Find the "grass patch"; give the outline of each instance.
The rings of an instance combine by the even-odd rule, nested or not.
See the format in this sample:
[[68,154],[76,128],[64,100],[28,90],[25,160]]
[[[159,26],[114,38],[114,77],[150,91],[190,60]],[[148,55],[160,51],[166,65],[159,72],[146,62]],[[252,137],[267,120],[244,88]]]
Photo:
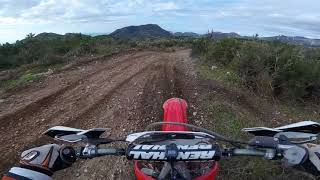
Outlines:
[[279,104],[278,109],[279,107],[279,112],[286,116],[290,117],[294,117],[298,118],[302,120],[315,120],[317,121],[320,117],[319,106],[315,105],[312,107],[299,104],[292,102],[294,103],[285,102],[283,102]]
[[23,75],[16,79],[10,80],[8,80],[5,84],[4,88],[7,90],[13,89],[18,87],[19,86],[23,85],[27,83],[32,82],[39,80],[39,79],[43,76],[39,74],[27,73]]
[[[207,101],[205,106],[207,107],[206,110],[207,113],[212,125],[211,128],[213,130],[228,137],[235,139],[247,140],[251,137],[249,135],[241,131],[242,128],[256,126],[262,123],[255,121],[251,121],[249,115],[242,114],[238,113],[233,109],[231,105],[222,103],[217,101],[213,102]],[[223,159],[220,162],[221,170],[219,175],[220,179],[257,179],[265,177],[271,172],[266,173],[267,162],[261,158],[235,157],[231,158]],[[269,169],[271,166],[269,163]]]
[[254,124],[253,123],[244,117],[242,117],[238,116],[231,106],[224,104],[219,103],[217,102],[208,104],[210,103],[208,101],[207,109],[208,115],[209,113],[209,118],[214,122],[212,128],[217,132],[223,133],[224,135],[235,138],[244,137],[242,131],[241,133],[241,129],[250,126],[250,124]]
[[64,63],[59,63],[61,64],[48,65],[50,66],[44,65],[37,65],[26,71],[25,74],[37,74],[46,72],[50,69],[54,70],[59,69],[60,69],[66,64]]
[[203,79],[207,79],[214,80],[227,85],[235,85],[240,86],[241,84],[241,78],[235,73],[230,69],[225,67],[221,67],[213,66],[210,67],[206,65],[200,65],[199,70],[200,74]]
[[[248,140],[253,137],[253,136],[241,131],[241,128],[263,126],[271,126],[268,123],[255,118],[255,115],[248,112],[241,105],[234,105],[230,104],[224,99],[218,96],[208,97],[213,95],[208,95],[203,102],[203,108],[210,122],[209,128],[214,131],[228,137],[235,139]],[[231,157],[233,158],[222,159],[220,162],[220,171],[218,179],[229,179],[231,180],[246,179],[310,179],[309,177],[302,173],[292,169],[283,168],[280,161],[270,161],[257,157]],[[227,87],[237,88],[240,90],[244,88],[241,84],[241,80],[227,68],[212,68],[208,66],[202,65],[199,68],[200,76],[204,79],[214,80]],[[319,119],[319,112],[314,111],[315,107],[311,107],[300,105],[296,103],[287,103],[282,101],[277,103],[277,108],[281,115],[286,115],[289,121],[291,116],[301,120],[306,119]],[[228,98],[227,94],[223,98]]]
[[[220,173],[218,179],[229,179],[233,180],[244,179],[291,179],[289,178],[296,179],[308,179],[305,175],[296,172],[290,169],[286,169],[282,168],[280,161],[269,161],[264,159],[260,157],[233,157],[220,160]],[[232,105],[227,104],[216,101],[213,102],[208,100],[205,103],[205,107],[206,113],[211,121],[210,124],[211,124],[210,129],[221,134],[234,139],[249,140],[252,136],[246,133],[241,131],[241,129],[246,127],[263,126],[264,123],[250,116],[250,114],[244,113],[240,113],[233,109]]]
[[110,46],[97,46],[96,48],[97,54],[109,55],[113,53],[115,50],[115,48]]
[[35,64],[33,65],[23,72],[22,71],[22,75],[17,75],[17,77],[14,77],[10,79],[6,80],[0,83],[4,83],[0,86],[0,97],[2,98],[4,97],[6,92],[16,88],[20,86],[22,86],[28,83],[37,81],[45,75],[42,73],[48,72],[50,68],[53,72],[54,71],[61,69],[66,63],[59,63],[57,64],[46,65],[42,64]]

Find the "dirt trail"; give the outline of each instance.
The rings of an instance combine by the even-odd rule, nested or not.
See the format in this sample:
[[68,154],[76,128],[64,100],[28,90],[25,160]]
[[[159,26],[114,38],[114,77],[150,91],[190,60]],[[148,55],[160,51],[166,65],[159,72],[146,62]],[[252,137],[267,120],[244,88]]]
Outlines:
[[[41,135],[47,128],[57,125],[62,125],[80,128],[106,127],[111,129],[111,137],[123,137],[130,133],[141,130],[149,123],[161,120],[162,111],[161,106],[164,101],[171,97],[181,97],[187,100],[191,109],[195,107],[197,92],[195,81],[188,50],[180,50],[173,52],[144,52],[132,53],[108,59],[91,62],[60,73],[49,76],[40,83],[35,84],[13,94],[0,104],[0,123],[1,127],[0,136],[1,145],[0,168],[1,174],[16,161],[17,156],[24,148],[48,142],[48,139]],[[58,179],[131,179],[133,172],[129,162],[122,158],[116,157],[103,157],[95,159],[77,162],[72,168],[54,175]]]

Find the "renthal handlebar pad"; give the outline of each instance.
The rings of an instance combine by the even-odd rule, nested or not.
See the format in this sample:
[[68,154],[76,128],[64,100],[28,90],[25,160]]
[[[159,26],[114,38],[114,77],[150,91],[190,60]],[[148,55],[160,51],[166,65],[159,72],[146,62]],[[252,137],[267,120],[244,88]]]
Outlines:
[[127,158],[130,160],[139,160],[162,161],[166,161],[170,160],[181,161],[197,161],[214,160],[218,161],[221,157],[221,152],[219,146],[214,144],[206,145],[174,145],[169,145],[130,145],[127,150]]

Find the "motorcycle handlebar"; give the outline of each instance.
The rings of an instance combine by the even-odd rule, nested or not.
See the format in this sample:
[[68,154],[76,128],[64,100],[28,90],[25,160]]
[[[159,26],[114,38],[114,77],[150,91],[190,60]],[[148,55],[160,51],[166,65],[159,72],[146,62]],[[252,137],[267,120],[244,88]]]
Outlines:
[[110,155],[118,156],[122,156],[126,154],[126,151],[124,149],[106,148],[81,148],[76,150],[76,156],[80,158],[91,158]]
[[113,149],[109,148],[111,149],[97,149],[96,154],[96,156],[112,155],[119,155],[117,156],[125,155],[125,150],[123,149]]
[[[191,156],[195,157],[197,155],[194,150],[190,150],[191,154],[185,159],[181,158],[176,161],[200,160],[220,160],[221,157],[244,156],[258,156],[263,157],[270,160],[275,158],[277,154],[275,149],[267,149],[263,150],[251,149],[240,149],[234,148],[236,149],[224,149],[226,150],[220,152],[220,150],[216,149],[215,150],[216,153],[210,158],[205,159],[200,152],[199,159],[195,158],[195,159],[190,158]],[[76,150],[76,156],[80,158],[91,158],[110,155],[119,156],[128,156],[126,157],[130,160],[136,159],[134,160],[145,160],[156,161],[154,160],[166,161],[166,158],[162,159],[159,158],[161,156],[157,155],[155,156],[159,157],[156,159],[152,159],[152,154],[147,154],[149,155],[149,159],[143,159],[142,156],[148,156],[146,155],[136,156],[132,156],[132,154],[137,154],[137,152],[133,151],[130,154],[130,149],[124,150],[126,149],[104,148],[95,148],[85,147],[87,148],[83,148]],[[202,151],[206,156],[207,157],[208,157],[208,153],[206,151]],[[165,152],[159,152],[161,151],[154,153],[157,154],[166,153]],[[185,154],[182,156],[186,156],[185,152],[188,152],[186,151],[180,151],[178,152],[183,152]]]
[[251,149],[233,149],[233,152],[232,152],[234,156],[243,156],[241,155],[248,156],[265,156],[266,153],[262,151],[259,151]]
[[277,154],[275,149],[265,149],[264,151],[255,149],[229,149],[231,150],[227,150],[221,154],[224,156],[258,156],[263,157],[270,160],[275,158]]

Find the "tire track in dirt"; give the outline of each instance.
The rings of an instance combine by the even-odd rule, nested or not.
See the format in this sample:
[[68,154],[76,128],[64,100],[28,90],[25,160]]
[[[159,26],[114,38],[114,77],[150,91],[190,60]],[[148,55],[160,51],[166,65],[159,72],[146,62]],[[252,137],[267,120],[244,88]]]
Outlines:
[[[71,92],[64,91],[66,92],[60,96],[63,96],[59,98],[56,96],[56,100],[54,100],[50,101],[46,104],[41,103],[39,107],[36,111],[30,111],[33,112],[26,115],[22,117],[24,118],[18,119],[21,121],[25,120],[29,120],[31,119],[37,122],[40,119],[42,119],[40,123],[39,121],[37,125],[46,124],[48,120],[52,121],[53,118],[57,118],[58,115],[59,117],[59,113],[66,115],[66,109],[62,108],[64,112],[61,112],[61,108],[57,109],[55,108],[60,105],[62,106],[63,102],[67,102],[70,101],[70,105],[66,106],[74,108],[74,106],[82,105],[86,105],[86,100],[91,98],[89,97],[83,96],[78,88],[83,85],[81,84],[86,84],[85,81],[90,84],[91,78],[92,76],[86,80],[82,81],[84,83],[80,83],[77,87],[75,87],[69,91]],[[102,84],[103,86],[103,81],[107,81],[121,74],[128,68],[133,64],[129,64],[122,68],[118,69],[114,69],[109,76],[103,77],[103,74],[101,78],[95,76],[94,78],[98,79],[98,84]],[[6,124],[6,131],[10,131],[10,130],[15,128],[15,124],[14,120],[8,121],[11,122]],[[100,92],[96,92],[100,90],[98,89],[104,88],[101,86],[97,86],[95,91],[91,92],[91,94],[96,94],[93,92],[102,93]],[[80,103],[72,101],[73,100],[79,101],[80,100],[75,98],[85,98],[82,103]],[[0,137],[4,137],[2,133],[0,133]],[[76,108],[81,110],[81,107]],[[55,112],[49,112],[53,110]],[[44,114],[46,116],[41,116]]]
[[[62,125],[83,128],[104,127],[111,128],[112,137],[123,138],[127,134],[138,131],[143,130],[146,125],[156,121],[161,121],[162,117],[162,105],[165,100],[171,97],[181,97],[192,103],[195,103],[191,95],[194,92],[187,89],[191,80],[185,77],[185,66],[183,60],[189,58],[189,51],[184,50],[170,53],[156,52],[149,52],[139,55],[139,52],[134,56],[118,57],[124,63],[118,62],[112,62],[104,64],[101,68],[99,67],[93,72],[82,75],[75,84],[69,84],[68,88],[57,95],[53,95],[47,100],[40,101],[39,105],[34,108],[30,108],[28,113],[18,115],[23,118],[16,120],[17,127],[12,126],[8,134],[2,133],[4,144],[0,149],[3,153],[0,157],[0,171],[3,172],[15,162],[19,151],[33,145],[38,145],[48,143],[49,139],[40,135],[44,130],[55,125]],[[77,162],[73,167],[61,172],[56,175],[56,179],[133,179],[132,163],[123,158],[117,157],[103,157],[95,159]],[[86,66],[93,67],[97,67],[87,64]]]
[[[140,54],[137,56],[133,56],[125,58],[120,61],[118,61],[114,64],[112,66],[108,66],[104,68],[98,70],[89,75],[84,79],[80,78],[68,85],[48,95],[36,100],[36,101],[32,102],[17,110],[16,111],[7,113],[0,116],[0,125],[3,126],[6,121],[10,121],[18,119],[19,117],[23,117],[27,115],[29,112],[33,112],[38,110],[41,107],[52,101],[67,91],[81,84],[81,82],[87,79],[91,78],[100,73],[104,71],[109,70],[113,68],[121,65],[127,61],[129,59],[138,59],[145,56],[145,54]],[[131,65],[129,65],[125,67],[129,67]]]
[[[66,125],[85,129],[95,127],[106,127],[111,129],[111,135],[115,138],[123,138],[130,132],[136,132],[140,127],[135,124],[141,124],[142,120],[135,112],[138,102],[137,100],[141,94],[140,90],[144,87],[143,84],[146,83],[148,78],[157,72],[159,66],[151,63],[122,83],[105,97],[90,110],[85,112],[85,114],[81,115],[73,121],[68,121]],[[74,164],[74,167],[66,172],[56,174],[56,179],[74,179],[76,174],[81,174],[80,179],[133,179],[133,172],[130,166],[132,164],[125,159],[117,157],[101,157]],[[91,122],[87,122],[89,118]]]
[[[22,128],[17,129],[14,122],[7,124],[6,131],[3,131],[0,133],[1,141],[6,144],[2,148],[7,150],[0,159],[1,163],[1,167],[6,166],[17,160],[10,157],[16,157],[17,152],[15,151],[22,147],[27,145],[33,142],[32,138],[33,139],[47,128],[54,125],[54,122],[57,123],[67,119],[65,117],[69,113],[63,112],[55,117],[46,111],[46,109],[53,109],[57,106],[52,105],[54,104],[59,105],[59,103],[64,101],[67,99],[63,97],[68,90],[62,93],[60,99],[56,96],[51,96],[59,100],[50,101],[46,104],[41,103],[38,110],[34,112],[30,112],[23,117],[23,119],[20,119],[20,124],[24,121],[29,121],[29,123],[19,127]],[[105,77],[108,77],[100,80],[98,77],[98,81],[101,81],[102,86],[97,87],[98,91],[105,84],[115,78],[122,76],[123,71],[125,71],[136,63],[136,61],[139,61],[141,57],[148,60],[147,56],[142,56],[137,59],[131,59],[129,64],[122,67],[114,67],[117,68],[112,70],[114,71],[106,72],[110,75]],[[89,78],[96,77],[101,71],[99,73],[95,73],[95,76],[91,76],[87,79],[88,83],[92,83]],[[104,72],[113,68],[111,67],[103,68]],[[38,120],[44,117],[46,117],[44,121],[40,121]],[[12,146],[12,144],[20,144],[17,146]],[[72,105],[69,107],[78,108]],[[97,93],[100,97],[101,92]],[[82,112],[81,109],[78,109],[79,112]],[[82,83],[77,82],[80,86]],[[123,84],[127,82],[126,79]],[[75,90],[78,87],[74,87]],[[12,125],[10,129],[10,124]],[[41,127],[43,128],[38,128],[36,127]],[[111,72],[111,76],[109,73]],[[70,89],[71,91],[74,89]]]
[[145,67],[120,83],[114,87],[114,88],[101,98],[96,101],[95,102],[95,103],[90,106],[80,114],[66,124],[66,126],[72,125],[75,127],[77,127],[81,125],[81,120],[91,119],[90,118],[90,116],[96,116],[95,109],[96,111],[97,107],[102,105],[104,103],[109,101],[112,96],[116,93],[126,84],[134,78],[145,72],[152,64],[152,62]]
[[[0,119],[0,122],[2,122],[1,126],[3,127],[6,123],[8,125],[6,121],[9,121],[9,125],[13,126],[12,125],[13,122],[21,117],[24,117],[24,119],[28,118],[30,116],[34,116],[34,114],[40,112],[43,107],[47,107],[54,103],[56,99],[60,96],[64,95],[65,93],[69,94],[72,94],[72,92],[77,90],[78,86],[82,84],[84,80],[79,79],[75,82],[55,92],[54,93],[42,98],[39,100],[35,101],[14,113],[11,113],[6,115]],[[86,79],[89,79],[97,74],[98,74],[98,72],[90,75],[91,76]],[[120,70],[124,70],[131,66],[132,65],[128,65],[123,68]],[[112,75],[117,75],[121,73],[122,72],[116,72]],[[99,70],[99,74],[100,72],[105,69]],[[69,92],[67,93],[67,91],[71,91]],[[29,113],[32,112],[32,114]],[[105,68],[108,69],[110,68]]]
[[[121,138],[130,133],[142,130],[148,124],[152,122],[161,120],[161,108],[162,104],[166,98],[181,96],[181,95],[176,94],[183,91],[177,89],[180,87],[175,85],[175,81],[171,78],[175,77],[175,71],[170,62],[172,59],[162,55],[154,66],[151,66],[145,71],[121,87],[111,96],[110,96],[91,111],[85,116],[81,116],[80,121],[70,122],[66,125],[71,125],[82,128],[92,128],[92,124],[96,127],[106,127],[111,128],[111,136],[117,138]],[[73,179],[76,174],[80,174],[79,179],[134,179],[132,167],[132,162],[128,162],[126,159],[117,157],[102,157],[98,159],[94,159],[74,165],[76,166],[70,171],[57,175],[57,179]],[[91,120],[87,124],[82,123],[89,119]],[[149,119],[151,115],[153,119]]]
[[[159,66],[159,70],[154,76],[150,77],[143,90],[144,95],[140,102],[140,108],[139,106],[140,115],[144,121],[143,124],[147,125],[154,122],[162,121],[163,115],[163,111],[162,106],[165,101],[170,98],[175,97],[186,99],[187,101],[192,103],[192,96],[194,89],[190,90],[189,80],[185,76],[182,71],[186,71],[183,62],[178,58],[181,57],[177,55],[172,57],[168,56],[164,62]],[[187,54],[183,54],[182,58],[187,58],[184,56],[188,56],[188,52]]]

